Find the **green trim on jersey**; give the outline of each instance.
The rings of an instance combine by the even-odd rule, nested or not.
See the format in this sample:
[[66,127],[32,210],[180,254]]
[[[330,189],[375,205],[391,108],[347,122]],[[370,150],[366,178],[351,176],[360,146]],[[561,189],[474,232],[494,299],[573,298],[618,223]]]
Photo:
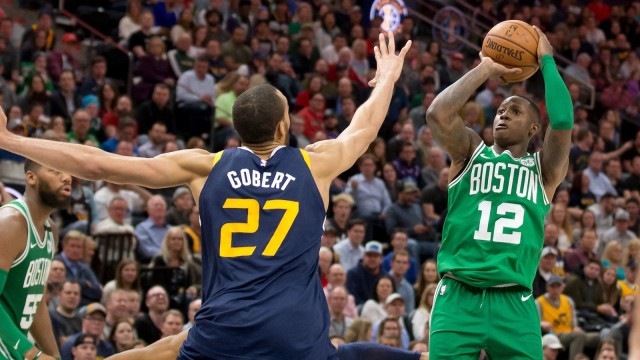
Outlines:
[[543,245],[544,219],[551,206],[546,196],[542,180],[539,153],[528,154],[516,160],[508,150],[498,155],[492,147],[487,147],[481,142],[460,174],[450,183],[448,191],[448,210],[442,236],[442,245],[438,254],[438,271],[442,274],[450,273],[457,279],[469,285],[481,288],[516,285],[531,289]]
[[26,204],[23,200],[15,200],[2,207],[10,207],[19,211],[27,221],[28,236],[24,252],[13,262],[8,274],[8,279],[0,297],[0,306],[4,308],[18,328],[26,335],[33,321],[34,316],[39,304],[43,297],[51,263],[54,253],[54,237],[48,222],[45,223],[44,240],[40,239],[37,229],[34,224]]

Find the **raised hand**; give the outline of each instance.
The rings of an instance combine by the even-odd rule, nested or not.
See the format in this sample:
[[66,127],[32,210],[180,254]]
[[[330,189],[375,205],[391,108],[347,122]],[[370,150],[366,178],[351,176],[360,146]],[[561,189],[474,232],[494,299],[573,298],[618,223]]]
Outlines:
[[553,48],[546,36],[537,26],[533,26],[533,27],[538,34],[539,36],[538,46],[537,51],[538,60],[539,64],[543,55],[548,54],[554,55],[553,54]]
[[509,82],[502,77],[505,75],[513,75],[518,74],[523,71],[519,68],[508,68],[503,65],[496,62],[491,58],[486,56],[481,52],[479,54],[481,61],[480,65],[487,66],[490,72],[489,75],[490,78],[495,78],[501,85],[505,85]]
[[375,56],[377,63],[377,67],[375,76],[368,84],[373,88],[383,76],[394,82],[398,79],[401,73],[404,62],[405,55],[411,47],[412,42],[409,39],[398,55],[395,54],[395,41],[393,32],[388,32],[389,43],[387,44],[384,33],[380,33],[379,38],[379,45],[374,47]]

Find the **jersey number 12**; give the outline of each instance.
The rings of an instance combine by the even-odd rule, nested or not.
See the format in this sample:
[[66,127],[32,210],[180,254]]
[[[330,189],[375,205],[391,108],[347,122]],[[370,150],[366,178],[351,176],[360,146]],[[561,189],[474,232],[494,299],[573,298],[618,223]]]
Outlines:
[[501,217],[495,221],[494,229],[493,233],[488,231],[490,217],[493,209],[492,202],[485,200],[478,205],[478,210],[481,212],[480,219],[479,229],[474,232],[474,240],[490,241],[513,244],[519,244],[521,240],[521,232],[517,231],[513,231],[509,233],[504,232],[505,229],[516,229],[522,226],[524,217],[524,209],[520,204],[506,203],[502,203],[498,205],[496,211],[497,215],[502,215],[513,214],[513,218]]
[[[221,227],[220,240],[220,257],[234,257],[251,256],[254,252],[257,246],[248,246],[234,247],[232,244],[232,235],[235,233],[254,233],[258,231],[259,225],[260,205],[258,201],[254,199],[246,199],[230,198],[225,201],[223,208],[228,209],[247,209],[247,221],[243,223],[226,223]],[[263,256],[274,256],[278,250],[289,231],[299,211],[299,203],[294,201],[284,200],[267,200],[262,208],[264,210],[284,210],[283,216],[270,240],[262,253]]]

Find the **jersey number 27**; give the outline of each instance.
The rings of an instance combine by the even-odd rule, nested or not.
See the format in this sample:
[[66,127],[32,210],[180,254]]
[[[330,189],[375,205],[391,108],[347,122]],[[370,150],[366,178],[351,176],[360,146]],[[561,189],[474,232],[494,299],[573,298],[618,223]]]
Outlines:
[[[229,198],[224,203],[223,208],[228,209],[247,209],[247,221],[243,223],[226,223],[221,227],[220,240],[220,257],[234,257],[251,256],[254,252],[257,246],[244,246],[234,247],[232,244],[232,237],[234,233],[253,233],[257,232],[259,228],[260,206],[259,202],[254,199],[247,199]],[[264,210],[284,210],[283,216],[274,233],[262,253],[263,256],[274,256],[278,250],[289,231],[299,211],[299,203],[294,201],[284,200],[267,200],[262,208]]]

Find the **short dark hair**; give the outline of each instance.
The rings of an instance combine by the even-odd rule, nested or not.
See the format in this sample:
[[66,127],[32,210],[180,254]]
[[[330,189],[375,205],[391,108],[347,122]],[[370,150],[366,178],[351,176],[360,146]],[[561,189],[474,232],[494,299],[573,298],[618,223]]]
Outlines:
[[243,143],[248,144],[261,144],[272,140],[277,126],[284,117],[285,113],[285,106],[283,101],[278,95],[278,90],[273,86],[269,84],[262,84],[250,88],[239,96],[233,106],[232,111],[232,116],[234,120],[234,126]]
[[349,220],[347,224],[347,231],[351,230],[354,226],[361,225],[365,227],[366,229],[366,222],[363,220],[358,218],[354,218],[356,219]]
[[97,64],[101,63],[105,63],[106,65],[107,61],[106,58],[100,55],[93,57],[91,61],[91,65],[92,67]]
[[635,198],[630,198],[625,201],[625,205],[630,204],[628,203],[633,203],[637,205],[640,205],[640,201],[639,201]]
[[24,164],[24,172],[25,174],[30,171],[34,172],[35,171],[42,166],[42,165],[30,159],[27,159]]

